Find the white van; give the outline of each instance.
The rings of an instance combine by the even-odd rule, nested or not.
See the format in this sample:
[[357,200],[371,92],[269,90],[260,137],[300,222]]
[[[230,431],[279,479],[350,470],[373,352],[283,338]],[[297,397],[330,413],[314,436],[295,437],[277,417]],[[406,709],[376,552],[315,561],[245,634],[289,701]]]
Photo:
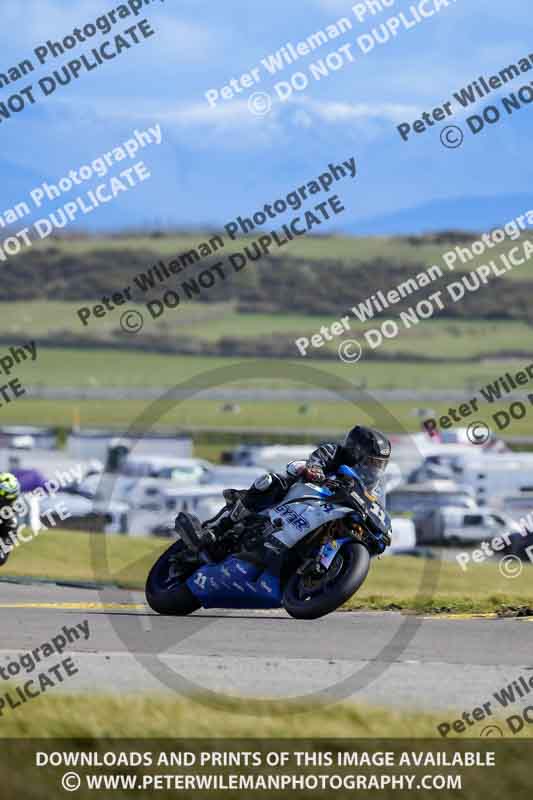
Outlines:
[[454,481],[444,480],[433,480],[418,484],[405,484],[396,488],[387,495],[386,507],[389,514],[413,515],[428,512],[444,506],[459,506],[467,509],[476,507],[473,492],[468,488],[458,486]]
[[439,510],[443,522],[442,533],[442,542],[454,546],[477,543],[481,541],[489,541],[494,538],[512,534],[520,534],[521,528],[509,515],[502,512],[489,510],[485,508],[478,508],[466,510],[462,508],[447,507]]
[[520,523],[524,529],[533,532],[533,492],[526,492],[520,495],[507,496],[503,498],[501,506],[504,511],[516,521]]
[[505,496],[528,494],[533,492],[533,453],[515,453],[509,454],[486,455],[475,460],[469,459],[458,459],[454,464],[454,475],[457,482],[472,489],[479,505],[492,505],[496,501],[501,505]]

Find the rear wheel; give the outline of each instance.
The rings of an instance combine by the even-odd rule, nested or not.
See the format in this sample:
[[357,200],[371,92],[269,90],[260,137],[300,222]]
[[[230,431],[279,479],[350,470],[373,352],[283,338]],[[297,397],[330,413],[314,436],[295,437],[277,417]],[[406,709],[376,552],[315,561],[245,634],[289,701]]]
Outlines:
[[370,564],[370,556],[365,546],[358,542],[350,542],[343,545],[333,560],[328,570],[321,576],[293,574],[287,582],[283,598],[283,604],[288,613],[295,618],[304,619],[316,619],[334,611],[350,598],[360,587],[366,578]]
[[183,543],[178,540],[171,545],[159,558],[151,569],[146,582],[145,593],[148,604],[156,612],[163,615],[181,616],[190,614],[200,608],[201,604],[185,584],[185,582],[199,565],[187,561],[185,557],[186,549]]

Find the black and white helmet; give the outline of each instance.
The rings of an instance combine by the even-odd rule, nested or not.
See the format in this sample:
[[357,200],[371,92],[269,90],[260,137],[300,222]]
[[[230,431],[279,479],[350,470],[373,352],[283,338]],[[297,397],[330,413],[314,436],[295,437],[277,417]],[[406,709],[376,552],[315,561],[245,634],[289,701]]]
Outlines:
[[384,434],[377,430],[361,426],[356,426],[346,435],[343,445],[352,455],[356,469],[367,488],[371,491],[376,488],[384,474],[391,454],[391,443]]

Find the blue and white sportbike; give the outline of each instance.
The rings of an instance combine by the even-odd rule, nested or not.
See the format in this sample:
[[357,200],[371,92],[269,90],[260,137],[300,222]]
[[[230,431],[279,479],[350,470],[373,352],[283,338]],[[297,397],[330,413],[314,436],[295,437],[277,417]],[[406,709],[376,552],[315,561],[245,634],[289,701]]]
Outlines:
[[282,501],[265,510],[245,518],[207,549],[203,544],[204,527],[195,516],[181,512],[176,521],[177,539],[160,557],[150,571],[146,585],[146,599],[154,611],[167,615],[187,615],[202,607],[253,609],[283,608],[294,618],[314,619],[332,612],[348,600],[362,585],[368,573],[371,557],[382,553],[391,541],[391,520],[374,496],[369,494],[353,468],[341,466],[336,475],[321,485],[299,482],[293,484]]

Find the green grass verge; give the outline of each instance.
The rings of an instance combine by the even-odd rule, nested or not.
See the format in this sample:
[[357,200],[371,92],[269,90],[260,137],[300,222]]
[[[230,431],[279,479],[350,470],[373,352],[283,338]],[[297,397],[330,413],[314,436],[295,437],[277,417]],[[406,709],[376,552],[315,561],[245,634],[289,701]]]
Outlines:
[[14,550],[0,575],[21,576],[95,582],[107,582],[111,580],[124,587],[142,589],[149,569],[151,565],[169,543],[157,538],[110,535],[105,537],[105,549],[98,546],[103,540],[103,534],[92,534],[74,531],[56,530],[50,529],[42,532],[29,543]]
[[391,609],[421,613],[471,613],[504,612],[510,608],[533,606],[533,594],[531,590],[531,569],[528,564],[517,579],[510,580],[502,576],[496,563],[475,564],[464,573],[456,562],[408,557],[385,557],[372,563],[369,575],[361,590],[345,605],[349,609],[372,609],[376,610]]
[[[175,310],[169,310],[160,321],[151,319],[144,306],[132,304],[122,307],[100,319],[91,319],[90,326],[82,327],[76,312],[81,305],[94,306],[96,301],[73,302],[31,301],[23,302],[0,303],[0,335],[8,336],[39,337],[67,332],[96,337],[112,337],[119,327],[120,314],[127,308],[134,307],[144,313],[145,321],[143,333],[164,335],[170,338],[182,336],[213,342],[228,336],[240,339],[261,338],[269,339],[272,333],[282,334],[293,340],[319,332],[322,325],[328,327],[342,315],[348,316],[351,330],[344,338],[354,335],[362,337],[363,332],[374,325],[361,323],[340,304],[337,316],[287,314],[237,313],[231,303],[187,304]],[[388,354],[399,351],[416,355],[438,354],[440,358],[463,358],[515,349],[520,342],[526,343],[531,338],[531,327],[524,322],[483,320],[429,320],[402,332],[397,338],[383,342],[381,352]],[[324,345],[333,352],[343,337]]]
[[[291,360],[283,360],[279,369],[283,371],[280,377],[276,359],[268,359],[167,355],[139,350],[114,350],[59,348],[41,348],[37,353],[37,360],[23,362],[11,372],[10,378],[17,376],[26,384],[54,387],[113,387],[124,388],[147,387],[171,387],[215,369],[225,370],[215,386],[258,386],[278,388],[288,388],[298,384],[309,389],[314,388],[312,384],[304,384],[305,375],[297,369],[316,368],[326,375],[340,378],[357,386],[363,385],[370,390],[408,388],[414,391],[421,389],[462,389],[475,391],[513,366],[509,361],[492,360],[485,363],[464,363],[444,362],[436,364],[406,362],[361,361],[353,365],[344,363],[338,359],[332,361],[298,357]],[[236,364],[250,364],[251,376],[264,374],[264,378],[250,377],[236,381],[232,375]],[[524,367],[524,361],[516,361],[516,370]]]
[[336,705],[334,710],[311,705],[295,705],[287,701],[287,714],[280,713],[279,704],[264,702],[254,704],[253,700],[219,700],[215,709],[200,697],[191,699],[172,697],[167,694],[142,693],[133,695],[99,694],[62,696],[59,691],[50,691],[22,707],[5,713],[2,719],[2,737],[43,737],[75,739],[105,737],[115,738],[124,737],[154,738],[159,737],[229,738],[242,736],[254,738],[318,737],[429,737],[437,735],[436,727],[446,715],[395,712],[345,703]]
[[[512,607],[532,605],[530,568],[526,567],[520,577],[510,580],[503,577],[494,563],[473,565],[467,572],[462,572],[457,563],[408,557],[387,557],[373,562],[368,578],[362,588],[347,604],[346,609],[394,609],[420,613],[457,612],[500,612]],[[167,541],[152,538],[108,536],[103,540],[101,534],[49,530],[42,533],[29,544],[21,547],[13,553],[3,570],[5,575],[101,582],[111,578],[120,586],[133,589],[143,589],[147,573],[155,559],[169,545]]]
[[[185,403],[176,401],[176,405],[154,422],[154,428],[163,429],[200,431],[208,429],[218,431],[222,442],[226,432],[235,429],[256,440],[261,438],[261,432],[271,431],[279,437],[285,432],[313,443],[320,436],[312,431],[338,432],[339,436],[355,424],[370,424],[389,433],[416,432],[420,430],[421,419],[414,414],[417,406],[428,406],[439,415],[448,413],[450,405],[457,407],[460,403],[385,402],[371,406],[345,402],[333,403],[308,403],[302,412],[302,402],[240,402],[238,411],[230,413],[223,410],[224,402],[191,400]],[[150,407],[151,401],[123,400],[27,400],[23,399],[2,408],[2,424],[29,424],[68,427],[79,424],[83,427],[128,428]],[[506,437],[533,435],[533,408],[522,420],[514,420],[500,435]],[[503,404],[489,409],[480,405],[480,413],[465,419],[463,424],[482,419],[498,434],[492,415],[499,409],[507,407]],[[204,457],[211,457],[233,445],[226,443],[226,447],[215,447],[201,452]],[[464,399],[468,400],[475,395],[465,393]]]

